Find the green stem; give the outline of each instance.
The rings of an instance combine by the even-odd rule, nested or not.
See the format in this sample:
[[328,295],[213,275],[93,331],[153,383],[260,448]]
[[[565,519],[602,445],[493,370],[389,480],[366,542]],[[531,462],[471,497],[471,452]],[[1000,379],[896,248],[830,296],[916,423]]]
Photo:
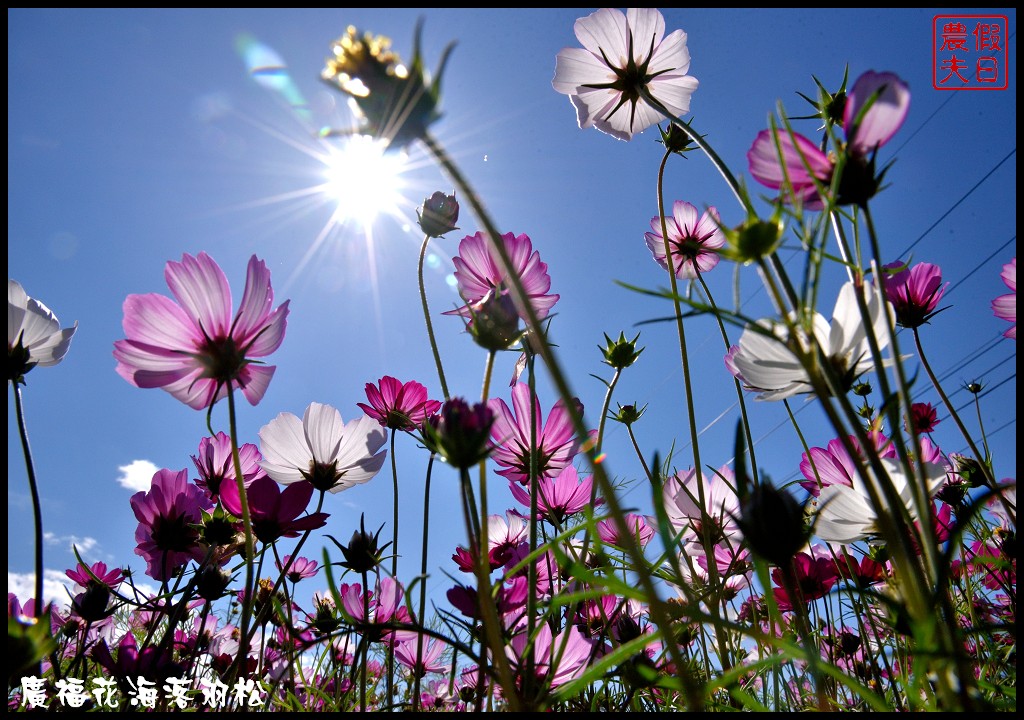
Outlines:
[[426,252],[431,236],[425,236],[419,253],[418,274],[419,288],[425,323],[431,348],[435,362],[442,391],[445,401],[449,400],[449,392],[444,373],[439,351],[434,333],[428,305],[424,280],[424,264]]
[[[476,520],[474,493],[468,469],[460,469],[465,519],[470,536],[470,552],[475,561],[474,568],[476,573],[478,606],[483,632],[482,642],[489,646],[492,661],[504,694],[512,712],[520,712],[521,702],[505,652],[505,644],[491,591],[489,559],[487,550],[486,525],[481,529]],[[480,664],[482,676],[487,660],[486,653],[481,652]]]
[[[419,621],[421,625],[424,621],[426,605],[427,556],[429,535],[429,510],[431,477],[435,455],[431,453],[428,462],[425,480],[423,506],[423,528],[421,558],[421,580],[419,604]],[[414,685],[413,711],[418,713],[420,705],[421,674],[416,671]],[[424,634],[419,632],[417,644],[417,669],[423,665],[422,657],[424,640]]]
[[232,449],[232,455],[241,508],[245,540],[246,577],[245,584],[245,600],[242,604],[240,627],[239,651],[235,661],[235,675],[240,678],[247,661],[249,645],[248,630],[252,612],[254,585],[254,574],[253,561],[255,554],[255,544],[247,495],[240,459],[237,432],[236,412],[233,388],[229,387],[227,394],[229,417],[229,426]]
[[[734,377],[733,381],[741,413],[741,420],[746,440],[747,450],[751,465],[751,476],[754,486],[758,485],[759,477],[753,440],[742,386],[739,380]],[[697,277],[715,317],[727,352],[731,349],[731,346],[726,328],[709,288],[701,272],[697,269]]]
[[595,449],[595,453],[599,455],[603,444],[604,432],[607,416],[614,390],[621,376],[621,368],[616,368],[612,379],[608,385],[602,406],[600,416],[597,441]]
[[[43,524],[40,498],[29,441],[20,387],[18,380],[13,380],[12,385],[14,396],[19,433],[24,455],[33,510],[34,533],[35,591],[35,617],[40,620],[44,617],[43,576],[44,561],[43,552]],[[54,665],[59,671],[59,665]]]
[[[689,708],[699,711],[704,705],[704,694],[698,681],[686,671],[683,655],[677,645],[669,640],[667,633],[671,620],[666,604],[660,597],[654,584],[650,569],[629,525],[604,464],[595,462],[593,453],[588,453],[586,457],[605,499],[607,507],[616,524],[632,563],[636,567],[641,588],[650,602],[650,613],[652,621],[664,634],[671,659],[678,670]],[[476,193],[446,152],[428,132],[421,138],[430,153],[468,201],[474,213],[484,228],[490,244],[521,307],[525,313],[528,329],[541,328],[535,308],[529,300],[521,278],[515,273],[507,250],[500,240],[501,236]],[[545,336],[538,332],[537,352],[545,363],[557,392],[565,404],[566,411],[581,442],[585,441],[588,436],[581,412],[575,406],[575,395]],[[498,647],[499,670],[502,664],[506,665],[503,649]]]
[[[711,533],[713,524],[707,509],[699,447],[699,439],[696,423],[693,392],[682,312],[682,305],[678,289],[676,270],[667,231],[667,218],[664,213],[664,172],[672,151],[666,151],[659,167],[657,179],[657,208],[659,213],[665,258],[669,277],[684,381],[685,402],[690,433],[697,489],[697,505],[701,512],[702,543],[708,560],[708,572],[711,587],[717,589],[721,586],[717,564],[714,560],[714,543]],[[715,628],[720,656],[724,670],[729,671],[731,665],[724,631],[716,623]],[[715,602],[715,610],[720,611],[720,606]],[[721,593],[716,593],[716,597],[721,597]]]
[[983,471],[989,488],[995,488],[995,482],[987,465],[987,456],[981,454],[980,450],[977,446],[949,398],[943,389],[938,379],[935,375],[925,354],[918,328],[913,328],[914,339],[921,363],[941,400],[976,458],[979,459],[979,464]]
[[[397,574],[399,531],[399,494],[397,468],[397,463],[395,453],[395,442],[396,430],[390,429],[390,452],[393,483],[393,527],[391,575],[397,581]],[[386,692],[388,705],[393,701],[394,663],[395,659],[394,652],[395,643],[391,641],[388,645],[386,675]]]

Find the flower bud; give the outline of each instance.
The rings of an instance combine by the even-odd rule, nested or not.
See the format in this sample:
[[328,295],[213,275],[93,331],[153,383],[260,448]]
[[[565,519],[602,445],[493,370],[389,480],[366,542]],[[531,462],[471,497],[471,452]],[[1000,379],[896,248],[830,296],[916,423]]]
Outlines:
[[619,339],[614,341],[605,333],[606,344],[604,348],[599,347],[604,356],[604,363],[619,371],[630,366],[638,359],[644,348],[637,350],[636,343],[639,337],[639,332],[633,340],[627,340],[621,331]]
[[520,317],[508,291],[492,289],[478,302],[468,305],[472,319],[467,326],[467,330],[471,333],[478,345],[488,350],[494,351],[507,349],[520,340],[524,332],[520,328]]
[[749,218],[747,221],[733,229],[725,231],[727,243],[725,248],[720,251],[723,256],[734,261],[747,264],[769,256],[775,252],[781,242],[784,230],[784,225],[779,217],[774,216],[768,220],[762,220],[756,217]]
[[417,209],[418,224],[426,236],[438,239],[447,233],[458,229],[456,225],[458,221],[460,208],[454,194],[446,195],[442,192],[436,191],[429,198],[425,199],[421,207]]
[[369,534],[365,529],[365,515],[361,515],[360,529],[354,532],[347,547],[335,541],[346,559],[340,565],[358,573],[364,573],[372,571],[380,565],[383,552],[391,543],[379,547],[379,537],[383,527],[383,523],[375,534]]
[[622,405],[620,404],[617,412],[609,415],[611,419],[621,423],[628,427],[637,421],[642,416],[645,411],[647,406],[638,409],[635,404]]
[[198,580],[196,589],[199,597],[212,602],[217,600],[224,596],[228,586],[231,581],[231,575],[220,568],[215,566],[207,566],[202,571]]
[[804,508],[786,491],[777,489],[768,483],[762,483],[751,490],[741,504],[740,517],[735,520],[753,553],[776,565],[783,566],[789,562],[806,543],[809,534],[806,527]]
[[485,402],[471,406],[460,398],[451,398],[443,407],[439,414],[430,418],[424,426],[424,441],[428,448],[442,457],[446,462],[459,469],[469,469],[485,459],[490,453],[489,433],[494,421],[494,414]]
[[675,123],[670,123],[668,130],[661,130],[660,125],[658,129],[661,135],[661,141],[669,152],[681,154],[695,149],[691,135],[687,129]]

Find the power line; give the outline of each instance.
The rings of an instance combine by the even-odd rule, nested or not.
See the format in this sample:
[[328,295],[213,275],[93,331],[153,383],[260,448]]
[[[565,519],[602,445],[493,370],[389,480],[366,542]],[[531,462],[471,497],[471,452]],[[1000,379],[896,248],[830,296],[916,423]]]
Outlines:
[[915,240],[903,251],[897,257],[903,257],[958,207],[963,202],[972,194],[992,175],[1008,160],[1017,152],[1015,147],[1005,156],[983,177],[944,213]]

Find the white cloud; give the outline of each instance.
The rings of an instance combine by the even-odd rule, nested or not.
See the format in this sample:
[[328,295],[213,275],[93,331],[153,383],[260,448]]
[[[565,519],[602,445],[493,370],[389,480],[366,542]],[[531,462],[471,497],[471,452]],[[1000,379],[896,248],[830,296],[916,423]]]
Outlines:
[[119,466],[120,475],[116,480],[121,486],[134,491],[148,491],[151,486],[152,477],[159,469],[156,465],[147,460],[135,460],[127,465]]
[[[74,583],[62,572],[55,570],[45,569],[43,573],[43,595],[47,602],[53,601],[62,608],[67,608],[70,604],[67,588],[74,588]],[[8,592],[15,594],[22,603],[35,596],[35,573],[13,573],[8,571]]]
[[91,561],[98,553],[92,552],[99,547],[98,541],[94,538],[89,536],[81,537],[74,535],[59,536],[49,531],[44,532],[44,542],[49,545],[56,546],[64,546],[72,554],[77,547],[79,555],[86,561]]

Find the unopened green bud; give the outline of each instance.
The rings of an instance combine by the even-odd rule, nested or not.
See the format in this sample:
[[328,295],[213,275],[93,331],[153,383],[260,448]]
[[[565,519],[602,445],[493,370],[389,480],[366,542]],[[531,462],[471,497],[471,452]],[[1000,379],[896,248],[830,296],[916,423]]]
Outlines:
[[628,427],[637,421],[642,416],[645,411],[647,406],[638,409],[635,404],[619,405],[618,411],[609,415],[611,419],[621,423]]
[[748,264],[769,256],[774,253],[781,243],[784,231],[784,225],[779,217],[774,216],[768,220],[762,220],[756,217],[751,218],[734,229],[725,231],[727,243],[721,252],[723,256],[734,261]]
[[636,344],[639,337],[639,333],[631,340],[627,340],[621,331],[619,339],[614,341],[605,333],[606,345],[603,349],[599,346],[604,356],[604,362],[616,370],[620,370],[630,366],[638,359],[644,348],[637,349]]

